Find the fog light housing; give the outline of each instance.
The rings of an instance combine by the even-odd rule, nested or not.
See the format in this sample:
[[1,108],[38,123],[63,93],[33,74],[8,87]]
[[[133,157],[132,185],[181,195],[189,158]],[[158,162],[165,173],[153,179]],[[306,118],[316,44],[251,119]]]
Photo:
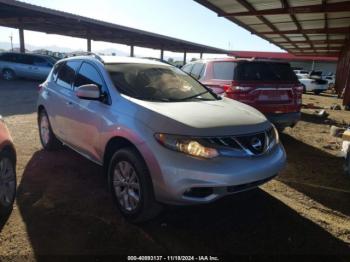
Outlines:
[[212,194],[213,194],[213,188],[207,187],[197,187],[193,188],[187,189],[183,195],[187,197],[202,198],[204,198]]

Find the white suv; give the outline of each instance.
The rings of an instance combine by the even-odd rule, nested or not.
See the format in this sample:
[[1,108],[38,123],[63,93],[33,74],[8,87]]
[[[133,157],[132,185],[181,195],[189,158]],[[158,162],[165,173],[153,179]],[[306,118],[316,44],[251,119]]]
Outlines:
[[106,168],[113,198],[123,215],[132,221],[137,222],[152,218],[160,211],[161,203],[184,205],[212,202],[223,196],[253,188],[273,178],[285,166],[286,156],[275,128],[261,113],[249,106],[230,99],[221,98],[176,67],[152,60],[131,58],[80,56],[59,61],[41,87],[38,103],[38,121],[41,141],[44,148],[48,150],[56,149],[62,143],[96,163]]

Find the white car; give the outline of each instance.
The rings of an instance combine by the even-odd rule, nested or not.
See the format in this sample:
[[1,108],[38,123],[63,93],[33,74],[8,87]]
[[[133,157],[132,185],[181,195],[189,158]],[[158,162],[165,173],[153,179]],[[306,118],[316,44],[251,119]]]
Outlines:
[[335,76],[334,75],[332,76],[326,76],[325,79],[326,80],[328,81],[328,85],[330,89],[331,88],[335,85]]
[[293,70],[296,75],[300,75],[307,76],[309,75],[309,72],[305,70]]
[[327,90],[328,90],[328,81],[321,79],[315,79],[311,78],[306,75],[302,74],[296,74],[300,83],[301,83],[304,88],[304,93],[309,92],[313,92],[317,95]]

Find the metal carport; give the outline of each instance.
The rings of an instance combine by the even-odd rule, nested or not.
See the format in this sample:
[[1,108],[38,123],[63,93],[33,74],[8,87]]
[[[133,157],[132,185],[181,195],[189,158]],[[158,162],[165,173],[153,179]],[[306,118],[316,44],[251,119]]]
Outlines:
[[350,99],[350,1],[338,0],[194,0],[199,3],[240,26],[287,51],[295,55],[303,55],[339,57],[339,61],[337,71],[336,88],[339,94],[344,92],[344,104],[349,105]]
[[163,58],[164,50],[176,52],[184,52],[184,58],[186,58],[186,53],[200,53],[227,54],[226,50],[221,49],[199,44],[162,35],[110,23],[68,13],[12,0],[0,0],[0,26],[15,28],[19,28],[21,51],[24,52],[25,48],[23,30],[31,30],[51,34],[55,34],[87,39],[87,51],[91,51],[91,40],[108,42],[129,45],[130,47],[130,55],[133,56],[135,46],[157,49],[161,49],[161,58]]

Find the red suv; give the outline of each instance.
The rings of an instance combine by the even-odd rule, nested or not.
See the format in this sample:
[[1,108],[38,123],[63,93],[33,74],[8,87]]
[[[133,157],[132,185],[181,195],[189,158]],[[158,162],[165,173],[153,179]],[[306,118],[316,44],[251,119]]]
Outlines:
[[260,60],[242,60],[231,58],[220,59],[200,60],[186,64],[182,69],[218,94],[230,98],[240,101],[256,108],[266,115],[268,119],[276,125],[280,129],[290,126],[293,127],[300,118],[300,113],[303,88],[299,82],[295,74],[288,63]]

